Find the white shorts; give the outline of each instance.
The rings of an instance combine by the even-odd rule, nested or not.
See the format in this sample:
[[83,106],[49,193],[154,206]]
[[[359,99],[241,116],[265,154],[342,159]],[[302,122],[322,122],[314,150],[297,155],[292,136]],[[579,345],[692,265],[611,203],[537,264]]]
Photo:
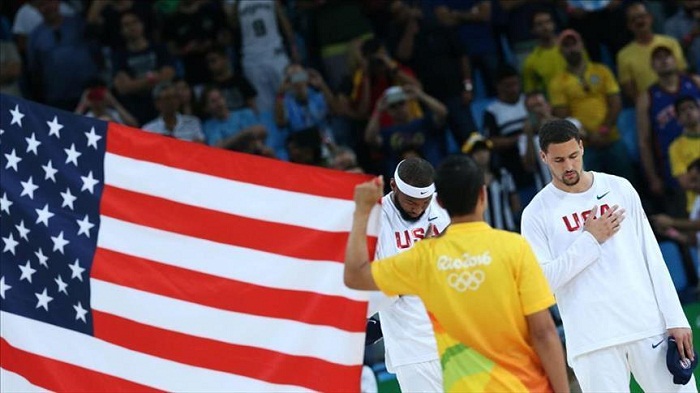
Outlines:
[[666,355],[668,344],[666,335],[658,335],[628,343],[602,349],[574,357],[571,362],[572,367],[583,392],[630,392],[630,372],[645,392],[698,392],[694,376],[686,385],[678,385],[673,383],[673,377],[666,365]]
[[441,365],[439,360],[424,362],[399,366],[394,368],[400,388],[402,392],[440,392],[444,391]]

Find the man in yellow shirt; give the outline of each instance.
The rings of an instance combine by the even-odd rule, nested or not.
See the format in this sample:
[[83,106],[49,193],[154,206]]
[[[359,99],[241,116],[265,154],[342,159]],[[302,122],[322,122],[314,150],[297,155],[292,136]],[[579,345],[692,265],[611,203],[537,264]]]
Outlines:
[[584,44],[580,36],[576,31],[568,29],[562,32],[559,37],[559,47],[567,65],[565,71],[557,75],[550,81],[549,94],[554,116],[560,118],[574,117],[581,122],[586,151],[584,162],[586,169],[614,174],[632,181],[635,176],[627,148],[622,140],[616,124],[622,105],[618,85],[610,69],[603,64],[587,61],[584,52]]
[[690,212],[697,194],[692,191],[691,179],[687,172],[687,169],[691,163],[700,157],[700,108],[696,98],[689,96],[685,96],[678,99],[674,104],[675,109],[679,123],[683,126],[683,133],[671,143],[669,147],[669,158],[672,174],[686,192],[687,212]]
[[566,67],[566,63],[558,47],[554,20],[552,14],[546,10],[541,10],[533,13],[532,18],[532,32],[538,39],[538,44],[526,58],[524,62],[523,71],[523,78],[524,92],[528,94],[536,91],[540,91],[546,94],[548,85],[551,79],[556,75],[564,71]]
[[654,48],[661,45],[671,48],[680,70],[686,70],[687,66],[681,47],[675,38],[664,35],[654,34],[652,28],[653,18],[643,3],[639,2],[628,6],[626,11],[627,27],[634,35],[634,39],[617,53],[618,76],[622,90],[626,97],[634,103],[639,93],[645,92],[657,79],[657,75],[647,59],[651,59],[651,53]]
[[548,308],[554,303],[553,295],[528,243],[519,234],[493,229],[482,220],[487,199],[483,173],[468,156],[450,156],[437,169],[435,181],[438,202],[450,214],[451,224],[441,236],[422,240],[405,252],[371,263],[367,251],[366,231],[370,213],[382,195],[383,183],[381,177],[357,186],[355,192],[356,209],[347,245],[345,263],[345,284],[350,288],[366,290],[380,290],[388,295],[418,295],[427,309],[434,329],[443,371],[444,389],[449,392],[511,392],[532,391],[541,392],[569,390],[562,349]]

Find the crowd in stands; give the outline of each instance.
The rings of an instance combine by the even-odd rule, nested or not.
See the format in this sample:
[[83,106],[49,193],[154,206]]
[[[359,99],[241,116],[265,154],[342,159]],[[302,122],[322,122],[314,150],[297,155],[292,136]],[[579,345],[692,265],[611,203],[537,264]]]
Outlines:
[[221,148],[340,170],[382,174],[388,179],[399,160],[418,155],[436,165],[450,153],[468,153],[485,169],[491,194],[487,220],[495,227],[518,232],[521,210],[551,178],[538,156],[538,128],[552,118],[569,118],[585,135],[585,168],[626,177],[637,187],[662,239],[673,240],[689,251],[697,236],[672,227],[672,219],[700,220],[699,175],[689,167],[700,158],[700,58],[700,0],[657,1],[607,0],[234,0],[27,0],[0,3],[0,90],[58,108],[140,128],[146,131]]

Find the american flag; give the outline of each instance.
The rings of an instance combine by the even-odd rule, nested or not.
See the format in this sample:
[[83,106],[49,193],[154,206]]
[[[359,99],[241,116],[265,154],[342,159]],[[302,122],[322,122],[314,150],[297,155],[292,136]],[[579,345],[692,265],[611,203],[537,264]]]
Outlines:
[[[0,391],[113,391],[358,391],[364,345],[366,294],[345,288],[342,277],[345,244],[352,220],[354,186],[366,177],[219,150],[64,112],[2,94],[0,104]],[[376,242],[378,211],[374,209],[369,238],[372,247]]]

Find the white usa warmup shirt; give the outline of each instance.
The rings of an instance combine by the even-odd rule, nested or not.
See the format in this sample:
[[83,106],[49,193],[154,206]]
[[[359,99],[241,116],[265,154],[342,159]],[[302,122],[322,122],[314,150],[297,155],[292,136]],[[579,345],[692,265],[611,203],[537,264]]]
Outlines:
[[[372,315],[379,310],[386,354],[385,360],[388,371],[393,372],[395,367],[438,359],[437,346],[430,321],[422,301],[417,296],[404,296],[389,298],[380,292],[373,292],[371,296],[368,315]],[[416,221],[405,221],[394,203],[393,191],[382,198],[382,215],[380,232],[375,255],[376,260],[408,250],[416,242],[424,238],[428,227],[431,223],[438,231],[432,235],[443,232],[450,222],[447,212],[438,205],[435,195],[425,213]]]
[[[558,189],[550,183],[539,192],[522,213],[522,234],[530,243],[556,296],[565,330],[569,362],[577,355],[665,333],[667,328],[689,327],[669,273],[637,193],[627,179],[593,171],[594,179],[590,189],[581,193],[568,193]],[[590,233],[583,231],[583,223],[593,205],[599,205],[599,215],[616,204],[625,209],[625,218],[618,233],[600,245]]]

